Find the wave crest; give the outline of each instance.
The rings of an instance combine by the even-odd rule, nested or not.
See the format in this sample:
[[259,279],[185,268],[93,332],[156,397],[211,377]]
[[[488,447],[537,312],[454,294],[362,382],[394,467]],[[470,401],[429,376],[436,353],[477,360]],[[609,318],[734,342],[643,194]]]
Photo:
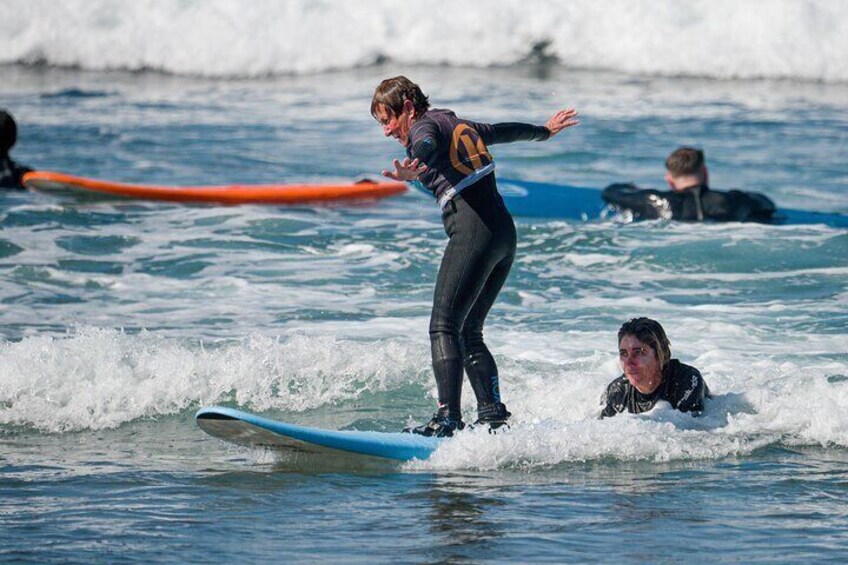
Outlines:
[[257,77],[270,75],[312,73],[361,67],[392,61],[406,65],[502,66],[527,63],[560,64],[573,68],[604,69],[636,74],[730,78],[785,78],[830,82],[848,82],[848,35],[842,32],[848,25],[848,4],[835,0],[752,0],[741,4],[732,0],[677,2],[670,0],[617,0],[553,3],[540,0],[494,0],[483,5],[465,0],[447,6],[434,0],[422,0],[412,8],[397,0],[376,0],[366,3],[265,0],[258,2],[160,0],[128,3],[118,0],[10,0],[0,23],[0,63],[53,65],[95,70],[155,70],[178,74],[218,77]]

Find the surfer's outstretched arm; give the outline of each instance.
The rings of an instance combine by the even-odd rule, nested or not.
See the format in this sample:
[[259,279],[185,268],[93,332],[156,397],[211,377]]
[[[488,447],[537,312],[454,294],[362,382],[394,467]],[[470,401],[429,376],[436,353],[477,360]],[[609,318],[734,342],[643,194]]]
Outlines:
[[517,122],[507,122],[491,124],[475,123],[472,125],[487,145],[507,143],[518,141],[546,141],[564,129],[578,125],[577,111],[573,109],[559,110],[548,120],[544,126],[540,126]]

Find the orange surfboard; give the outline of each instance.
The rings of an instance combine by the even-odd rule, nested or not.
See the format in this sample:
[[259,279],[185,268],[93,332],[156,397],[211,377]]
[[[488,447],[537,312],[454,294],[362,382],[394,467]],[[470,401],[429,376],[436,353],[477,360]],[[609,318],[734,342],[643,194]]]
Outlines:
[[24,174],[23,183],[28,189],[46,193],[150,200],[192,203],[208,203],[234,205],[241,204],[293,204],[381,198],[401,193],[408,190],[404,182],[376,182],[369,180],[344,184],[289,184],[269,185],[179,186],[135,185],[93,179],[46,171],[36,171]]

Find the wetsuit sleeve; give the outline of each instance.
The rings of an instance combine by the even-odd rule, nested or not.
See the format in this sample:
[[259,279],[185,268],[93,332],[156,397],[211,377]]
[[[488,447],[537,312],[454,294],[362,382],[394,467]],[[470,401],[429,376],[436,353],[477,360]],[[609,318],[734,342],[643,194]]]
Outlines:
[[680,380],[681,385],[678,391],[675,407],[682,412],[703,412],[705,405],[704,401],[709,395],[708,388],[702,376],[698,370],[693,367],[684,366],[686,369]]
[[641,209],[644,205],[646,197],[649,193],[647,189],[641,189],[634,184],[630,183],[618,183],[607,186],[602,192],[601,196],[604,201],[608,203],[631,209]]
[[9,158],[0,158],[0,188],[23,190],[23,175],[33,170],[30,168],[16,163]]
[[608,385],[604,393],[601,397],[601,401],[602,409],[599,418],[601,419],[614,416],[625,410],[624,390],[621,386],[621,378],[619,377]]
[[516,141],[542,141],[547,140],[550,136],[550,132],[546,127],[523,123],[513,122],[507,122],[493,124],[469,123],[478,133],[486,145],[515,142]]
[[631,210],[640,217],[644,219],[655,219],[661,217],[654,203],[656,198],[667,199],[670,195],[654,189],[642,189],[631,183],[618,183],[607,186],[602,192],[601,197],[606,203],[611,204],[620,208]]

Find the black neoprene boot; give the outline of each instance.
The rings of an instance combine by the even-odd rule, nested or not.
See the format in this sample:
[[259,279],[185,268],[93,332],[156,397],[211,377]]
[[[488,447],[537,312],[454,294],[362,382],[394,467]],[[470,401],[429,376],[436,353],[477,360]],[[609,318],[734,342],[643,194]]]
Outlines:
[[403,432],[434,437],[452,437],[454,432],[463,430],[465,426],[460,416],[450,416],[446,408],[440,408],[439,410],[427,424],[408,428],[404,428]]
[[495,431],[502,427],[509,428],[507,421],[511,414],[503,403],[497,402],[478,406],[478,418],[475,422],[475,425],[489,425],[489,433],[495,433]]

